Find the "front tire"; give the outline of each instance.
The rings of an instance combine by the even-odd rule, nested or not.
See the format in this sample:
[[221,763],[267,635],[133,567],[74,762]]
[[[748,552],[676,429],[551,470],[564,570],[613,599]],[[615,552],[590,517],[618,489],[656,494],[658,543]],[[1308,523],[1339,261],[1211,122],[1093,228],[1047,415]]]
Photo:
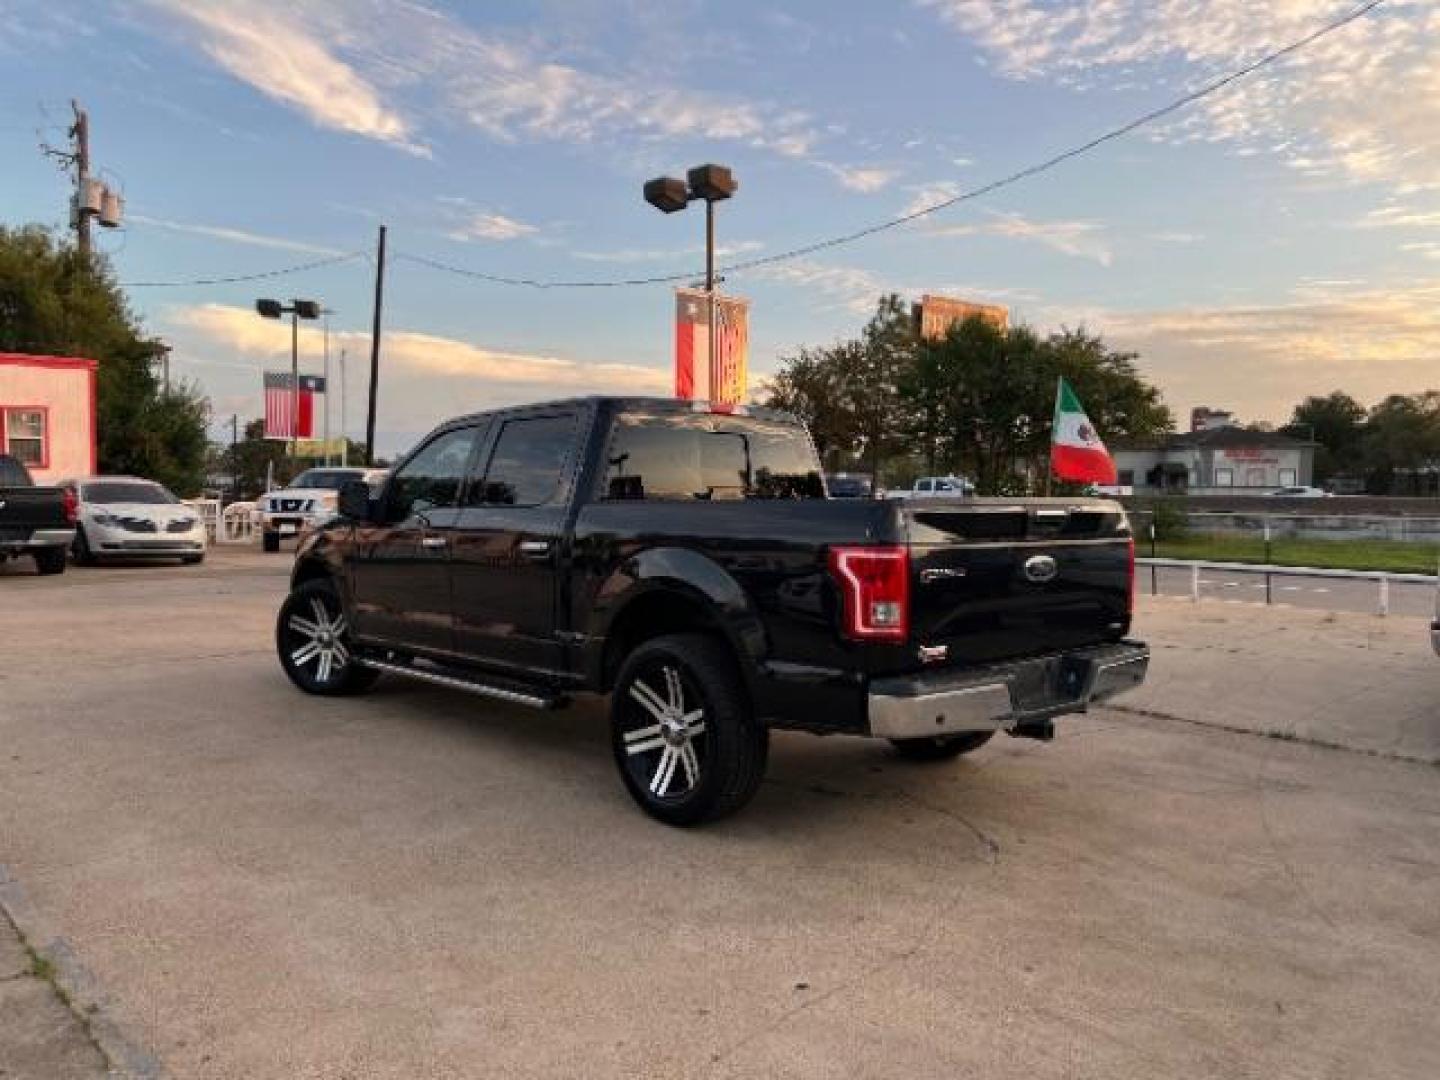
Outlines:
[[320,696],[336,696],[357,693],[371,686],[380,673],[357,663],[353,653],[348,623],[335,587],[327,580],[312,580],[302,584],[291,593],[281,607],[276,626],[276,645],[282,668],[293,683],[304,692]]
[[280,537],[278,533],[266,531],[262,533],[262,550],[266,553],[277,553],[280,549]]
[[897,753],[902,757],[916,761],[938,761],[949,760],[978,749],[990,741],[995,731],[974,731],[951,735],[909,739],[895,739],[891,741]]
[[205,556],[201,554],[182,556],[180,561],[182,565],[197,565],[203,563]]
[[57,545],[34,550],[33,555],[39,576],[47,576],[61,574],[65,571],[67,562],[68,554],[66,547],[62,545]]
[[763,777],[768,753],[768,729],[756,721],[732,656],[718,640],[697,633],[663,636],[642,644],[623,662],[611,699],[612,747],[620,774],[631,797],[649,815],[669,825],[687,826],[717,819],[742,807],[753,797]]

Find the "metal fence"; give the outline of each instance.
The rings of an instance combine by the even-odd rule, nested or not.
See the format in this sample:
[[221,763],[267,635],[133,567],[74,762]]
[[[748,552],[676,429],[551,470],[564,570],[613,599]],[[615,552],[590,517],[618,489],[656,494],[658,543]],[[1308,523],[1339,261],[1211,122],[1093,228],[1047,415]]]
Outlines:
[[1212,563],[1263,564],[1330,570],[1423,574],[1433,574],[1440,563],[1440,516],[1385,516],[1344,513],[1328,505],[1310,513],[1190,512],[1176,510],[1136,511],[1130,514],[1139,552],[1147,557]]
[[1266,605],[1274,604],[1274,578],[1308,578],[1373,582],[1376,588],[1376,615],[1390,615],[1392,586],[1396,584],[1418,584],[1434,589],[1440,581],[1440,577],[1435,574],[1365,571],[1237,562],[1223,562],[1141,557],[1136,560],[1141,569],[1148,568],[1151,595],[1159,595],[1158,571],[1162,569],[1181,569],[1189,572],[1189,599],[1198,603],[1201,599],[1202,571],[1237,572],[1263,577]]

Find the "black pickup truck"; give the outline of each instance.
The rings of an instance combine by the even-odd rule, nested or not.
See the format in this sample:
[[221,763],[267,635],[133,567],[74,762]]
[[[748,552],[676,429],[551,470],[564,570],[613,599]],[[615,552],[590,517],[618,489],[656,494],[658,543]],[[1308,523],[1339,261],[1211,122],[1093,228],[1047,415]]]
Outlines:
[[35,485],[25,465],[11,455],[0,455],[0,563],[8,558],[32,556],[40,575],[60,574],[65,570],[70,547],[74,539],[77,508],[76,494],[73,490]]
[[805,427],[786,415],[762,410],[713,412],[672,400],[589,397],[467,416],[442,425],[401,462],[378,494],[359,483],[341,489],[340,516],[302,544],[275,631],[280,662],[295,685],[314,695],[357,692],[388,671],[528,706],[555,707],[577,692],[609,693],[613,751],[624,783],[641,808],[668,824],[693,824],[739,808],[755,793],[765,767],[770,727],[887,738],[906,757],[936,761],[974,750],[998,732],[1047,739],[1054,720],[1142,683],[1149,649],[1128,639],[1133,595],[1133,541],[1120,506],[1095,500],[830,500]]

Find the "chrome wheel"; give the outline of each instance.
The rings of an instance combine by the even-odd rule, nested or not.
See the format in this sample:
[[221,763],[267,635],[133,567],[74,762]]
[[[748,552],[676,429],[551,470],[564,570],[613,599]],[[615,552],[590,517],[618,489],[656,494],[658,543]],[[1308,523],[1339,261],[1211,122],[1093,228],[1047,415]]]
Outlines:
[[292,612],[286,622],[294,646],[289,653],[290,660],[300,671],[314,665],[313,677],[317,683],[325,684],[340,676],[350,661],[350,655],[344,641],[347,623],[343,614],[330,612],[322,599],[312,595],[309,599],[309,618]]
[[625,726],[622,737],[627,769],[655,798],[682,798],[700,785],[706,749],[704,737],[706,730],[705,711],[696,692],[687,693],[684,679],[679,667],[659,661],[638,671],[625,689]]
[[283,604],[276,622],[276,645],[281,665],[293,683],[308,694],[329,695],[355,693],[371,685],[378,676],[377,670],[357,662],[348,624],[338,592],[329,581],[315,580],[300,585]]

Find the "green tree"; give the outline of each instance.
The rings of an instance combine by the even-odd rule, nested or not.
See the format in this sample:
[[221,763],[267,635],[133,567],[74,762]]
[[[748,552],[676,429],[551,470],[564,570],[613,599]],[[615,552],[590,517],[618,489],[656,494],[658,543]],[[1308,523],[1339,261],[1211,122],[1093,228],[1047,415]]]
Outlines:
[[807,426],[823,463],[827,469],[835,470],[847,448],[853,447],[855,436],[854,419],[847,410],[848,396],[842,390],[848,366],[845,344],[838,343],[829,347],[803,347],[793,356],[781,358],[779,370],[770,381],[765,401],[766,406],[784,410],[800,418]]
[[1106,438],[1146,436],[1172,430],[1173,418],[1156,391],[1137,374],[1134,354],[1113,351],[1097,336],[1067,329],[1043,339],[1026,326],[1000,329],[974,317],[952,327],[944,339],[922,343],[909,376],[901,382],[901,396],[911,433],[941,467],[970,475],[981,494],[1008,494],[1026,488],[1025,476],[1047,459],[1058,377],[1063,375],[1075,389],[1092,420]]
[[1362,438],[1362,453],[1367,476],[1367,489],[1374,493],[1407,495],[1436,494],[1421,478],[1420,470],[1440,465],[1440,390],[1408,395],[1391,395],[1370,410]]
[[884,460],[893,451],[902,432],[899,385],[914,362],[916,343],[906,305],[892,293],[879,299],[876,311],[857,338],[818,348],[802,348],[796,355],[782,359],[779,372],[772,378],[765,404],[794,413],[807,423],[825,466],[831,470],[862,461],[880,484]]
[[1362,463],[1360,457],[1367,415],[1364,407],[1350,395],[1337,390],[1325,396],[1310,396],[1294,407],[1290,421],[1282,430],[1286,435],[1312,440],[1317,443],[1314,466],[1314,480],[1318,485],[1337,473],[1360,469]]
[[0,351],[83,356],[98,361],[98,458],[101,471],[133,473],[154,479],[185,495],[197,493],[203,478],[208,402],[193,385],[183,384],[164,393],[150,368],[156,345],[145,338],[103,257],[81,258],[72,245],[57,241],[49,231],[35,225],[12,230],[0,225]]

